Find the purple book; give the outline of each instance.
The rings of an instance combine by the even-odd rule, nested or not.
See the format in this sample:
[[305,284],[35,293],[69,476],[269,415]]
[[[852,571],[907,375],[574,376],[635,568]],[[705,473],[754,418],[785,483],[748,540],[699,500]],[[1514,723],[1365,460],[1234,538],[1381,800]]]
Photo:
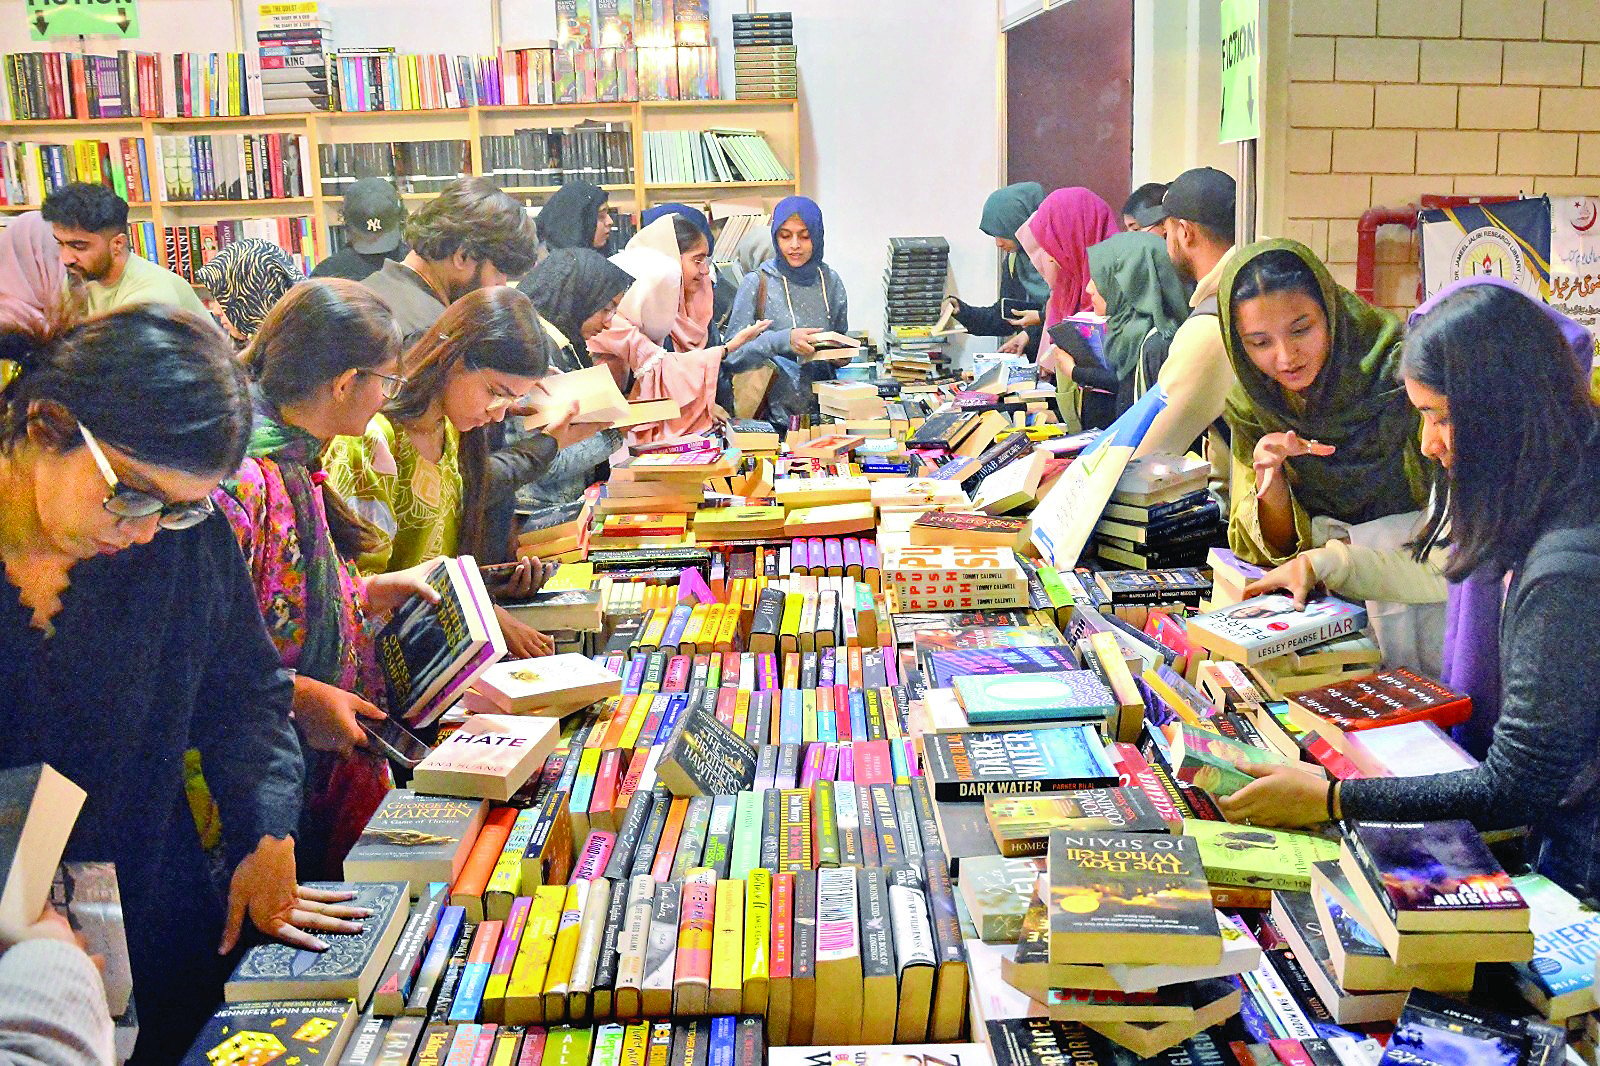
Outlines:
[[1079,664],[1070,647],[1056,645],[1039,647],[1002,647],[929,652],[928,656],[932,687],[937,688],[951,688],[955,676],[1051,672],[1079,669]]
[[835,684],[836,670],[836,656],[834,647],[828,647],[818,652],[818,667],[817,688],[830,688]]
[[860,538],[850,537],[843,539],[841,548],[843,565],[848,575],[859,579],[862,573],[862,542]]
[[622,691],[626,694],[638,694],[642,685],[648,662],[648,657],[643,655],[637,655],[630,661],[624,680]]
[[844,561],[843,546],[840,538],[827,538],[824,542],[825,559],[828,574],[835,576],[841,576],[844,572]]
[[805,746],[803,760],[798,784],[799,788],[812,788],[818,781],[823,779],[823,767],[827,745],[820,742],[813,742]]

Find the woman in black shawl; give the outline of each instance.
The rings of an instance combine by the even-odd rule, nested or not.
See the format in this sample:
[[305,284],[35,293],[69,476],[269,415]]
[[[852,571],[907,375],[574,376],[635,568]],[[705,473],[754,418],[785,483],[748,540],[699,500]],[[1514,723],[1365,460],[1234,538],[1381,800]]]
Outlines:
[[610,236],[613,221],[607,208],[608,194],[598,186],[581,180],[564,183],[544,205],[535,219],[537,233],[546,250],[569,249],[604,249]]

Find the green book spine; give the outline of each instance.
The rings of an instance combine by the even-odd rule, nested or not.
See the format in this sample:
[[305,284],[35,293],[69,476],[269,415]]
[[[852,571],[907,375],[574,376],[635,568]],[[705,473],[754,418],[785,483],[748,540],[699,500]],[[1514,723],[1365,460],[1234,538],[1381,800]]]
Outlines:
[[834,785],[832,781],[820,781],[815,785],[812,809],[815,863],[819,867],[837,867],[841,865],[842,857]]
[[737,795],[734,821],[732,850],[728,877],[735,879],[746,879],[750,870],[760,867],[763,823],[763,794],[745,790]]

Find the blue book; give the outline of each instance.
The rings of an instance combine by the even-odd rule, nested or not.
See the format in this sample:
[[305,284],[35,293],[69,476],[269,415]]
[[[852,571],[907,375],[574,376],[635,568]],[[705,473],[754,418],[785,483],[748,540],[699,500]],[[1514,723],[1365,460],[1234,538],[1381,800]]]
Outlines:
[[1540,874],[1530,873],[1511,878],[1513,884],[1528,902],[1531,928],[1536,939],[1532,961],[1512,964],[1519,990],[1548,1017],[1558,1021],[1593,1009],[1597,951],[1600,947],[1600,914],[1583,906],[1576,898]]
[[935,801],[957,801],[992,794],[1018,794],[1106,787],[1117,785],[1119,777],[1095,725],[1070,725],[924,736],[925,773],[931,784]]
[[737,1021],[733,1015],[720,1015],[712,1018],[708,1062],[709,1066],[734,1066]]
[[1116,700],[1104,682],[1091,671],[1070,670],[1006,675],[968,675],[955,677],[953,688],[971,724],[1024,723],[1036,721],[1101,720],[1117,712]]
[[999,647],[930,651],[927,657],[933,688],[952,688],[955,677],[967,675],[995,675],[1078,670],[1079,663],[1071,648],[1060,645],[1034,647]]
[[801,744],[804,740],[803,698],[800,689],[782,689],[781,694],[779,731],[779,743],[784,744]]

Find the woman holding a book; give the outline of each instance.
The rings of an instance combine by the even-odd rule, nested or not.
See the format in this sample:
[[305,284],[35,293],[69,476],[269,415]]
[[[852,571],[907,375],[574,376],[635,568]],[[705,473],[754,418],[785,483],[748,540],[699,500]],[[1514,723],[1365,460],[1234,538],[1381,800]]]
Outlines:
[[1073,430],[1081,426],[1079,388],[1071,381],[1072,359],[1049,339],[1049,329],[1070,316],[1092,309],[1089,296],[1088,248],[1122,231],[1117,215],[1103,199],[1085,187],[1067,187],[1050,193],[1016,233],[1017,240],[1050,289],[1042,321],[1045,337],[1041,343],[1038,368],[1056,377],[1058,401],[1063,418]]
[[[318,951],[323,944],[303,928],[347,933],[364,913],[339,905],[347,896],[297,888],[293,839],[298,823],[303,763],[289,718],[292,685],[264,628],[234,537],[210,494],[241,462],[249,436],[250,408],[244,373],[222,333],[202,317],[168,307],[143,305],[113,311],[60,334],[13,329],[0,333],[0,354],[16,371],[0,396],[0,716],[6,767],[48,763],[88,792],[67,848],[68,860],[115,862],[139,1007],[139,1061],[176,1062],[220,996],[222,985],[245,915],[263,932]],[[184,793],[184,752],[197,746],[222,819],[227,888],[215,882]]]
[[842,334],[848,332],[848,300],[842,277],[824,262],[824,224],[820,207],[808,197],[790,196],[776,204],[769,224],[775,255],[743,278],[728,320],[729,331],[744,331],[763,320],[773,327],[751,341],[738,358],[726,361],[724,376],[731,380],[734,375],[770,367],[775,371],[766,393],[766,420],[787,426],[790,416],[816,411],[811,383],[835,377],[833,366],[825,360],[814,360],[818,350],[810,340],[817,333],[830,331]]
[[1002,353],[1030,355],[1037,352],[1042,334],[1042,311],[1051,296],[1049,286],[1018,243],[1017,232],[1042,203],[1045,193],[1038,182],[1022,182],[1009,185],[991,194],[985,202],[979,225],[980,231],[993,239],[1002,256],[997,303],[984,307],[970,305],[952,296],[947,303],[956,321],[972,335],[1007,338],[998,349]]
[[1423,316],[1408,339],[1400,369],[1406,394],[1422,418],[1421,451],[1443,468],[1444,489],[1437,494],[1418,551],[1449,530],[1448,579],[1487,582],[1504,589],[1498,637],[1500,715],[1482,764],[1470,770],[1422,777],[1357,779],[1330,783],[1284,769],[1245,769],[1261,779],[1219,802],[1229,819],[1267,825],[1305,825],[1331,818],[1410,821],[1468,818],[1481,829],[1530,825],[1536,868],[1581,898],[1600,894],[1600,652],[1589,629],[1593,590],[1600,577],[1600,438],[1596,410],[1569,341],[1544,307],[1509,287],[1479,283],[1453,292]]
[[357,518],[323,478],[321,456],[335,436],[359,437],[399,386],[399,331],[386,307],[370,289],[351,281],[331,279],[306,282],[291,290],[266,317],[246,355],[255,382],[251,393],[253,420],[245,462],[212,496],[232,526],[252,575],[258,605],[284,666],[294,672],[293,711],[307,765],[306,792],[296,844],[301,869],[314,879],[338,879],[343,858],[392,783],[383,757],[354,751],[367,745],[359,720],[381,718],[384,687],[367,630],[368,616],[388,612],[414,595],[438,599],[425,581],[432,559],[405,570],[361,578],[354,560],[377,545],[377,531]]
[[1303,244],[1283,239],[1263,241],[1237,251],[1220,281],[1219,312],[1225,347],[1239,383],[1227,400],[1225,416],[1232,433],[1233,458],[1229,546],[1247,561],[1274,565],[1363,524],[1418,511],[1428,498],[1416,412],[1407,402],[1399,374],[1402,326],[1398,318],[1335,284],[1325,266]]
[[[328,478],[356,513],[378,531],[371,549],[362,553],[357,563],[366,575],[402,571],[437,557],[489,553],[490,511],[506,504],[516,485],[531,480],[558,450],[593,434],[593,424],[571,423],[571,411],[544,428],[543,448],[490,457],[485,429],[504,419],[519,397],[533,391],[548,369],[552,344],[526,296],[512,287],[496,286],[477,290],[459,298],[407,353],[401,364],[402,384],[361,436],[336,437],[323,458]],[[501,628],[514,659],[549,654],[549,639],[497,608]],[[491,459],[517,461],[520,471],[491,473]],[[490,485],[504,486],[505,499],[491,498]]]

